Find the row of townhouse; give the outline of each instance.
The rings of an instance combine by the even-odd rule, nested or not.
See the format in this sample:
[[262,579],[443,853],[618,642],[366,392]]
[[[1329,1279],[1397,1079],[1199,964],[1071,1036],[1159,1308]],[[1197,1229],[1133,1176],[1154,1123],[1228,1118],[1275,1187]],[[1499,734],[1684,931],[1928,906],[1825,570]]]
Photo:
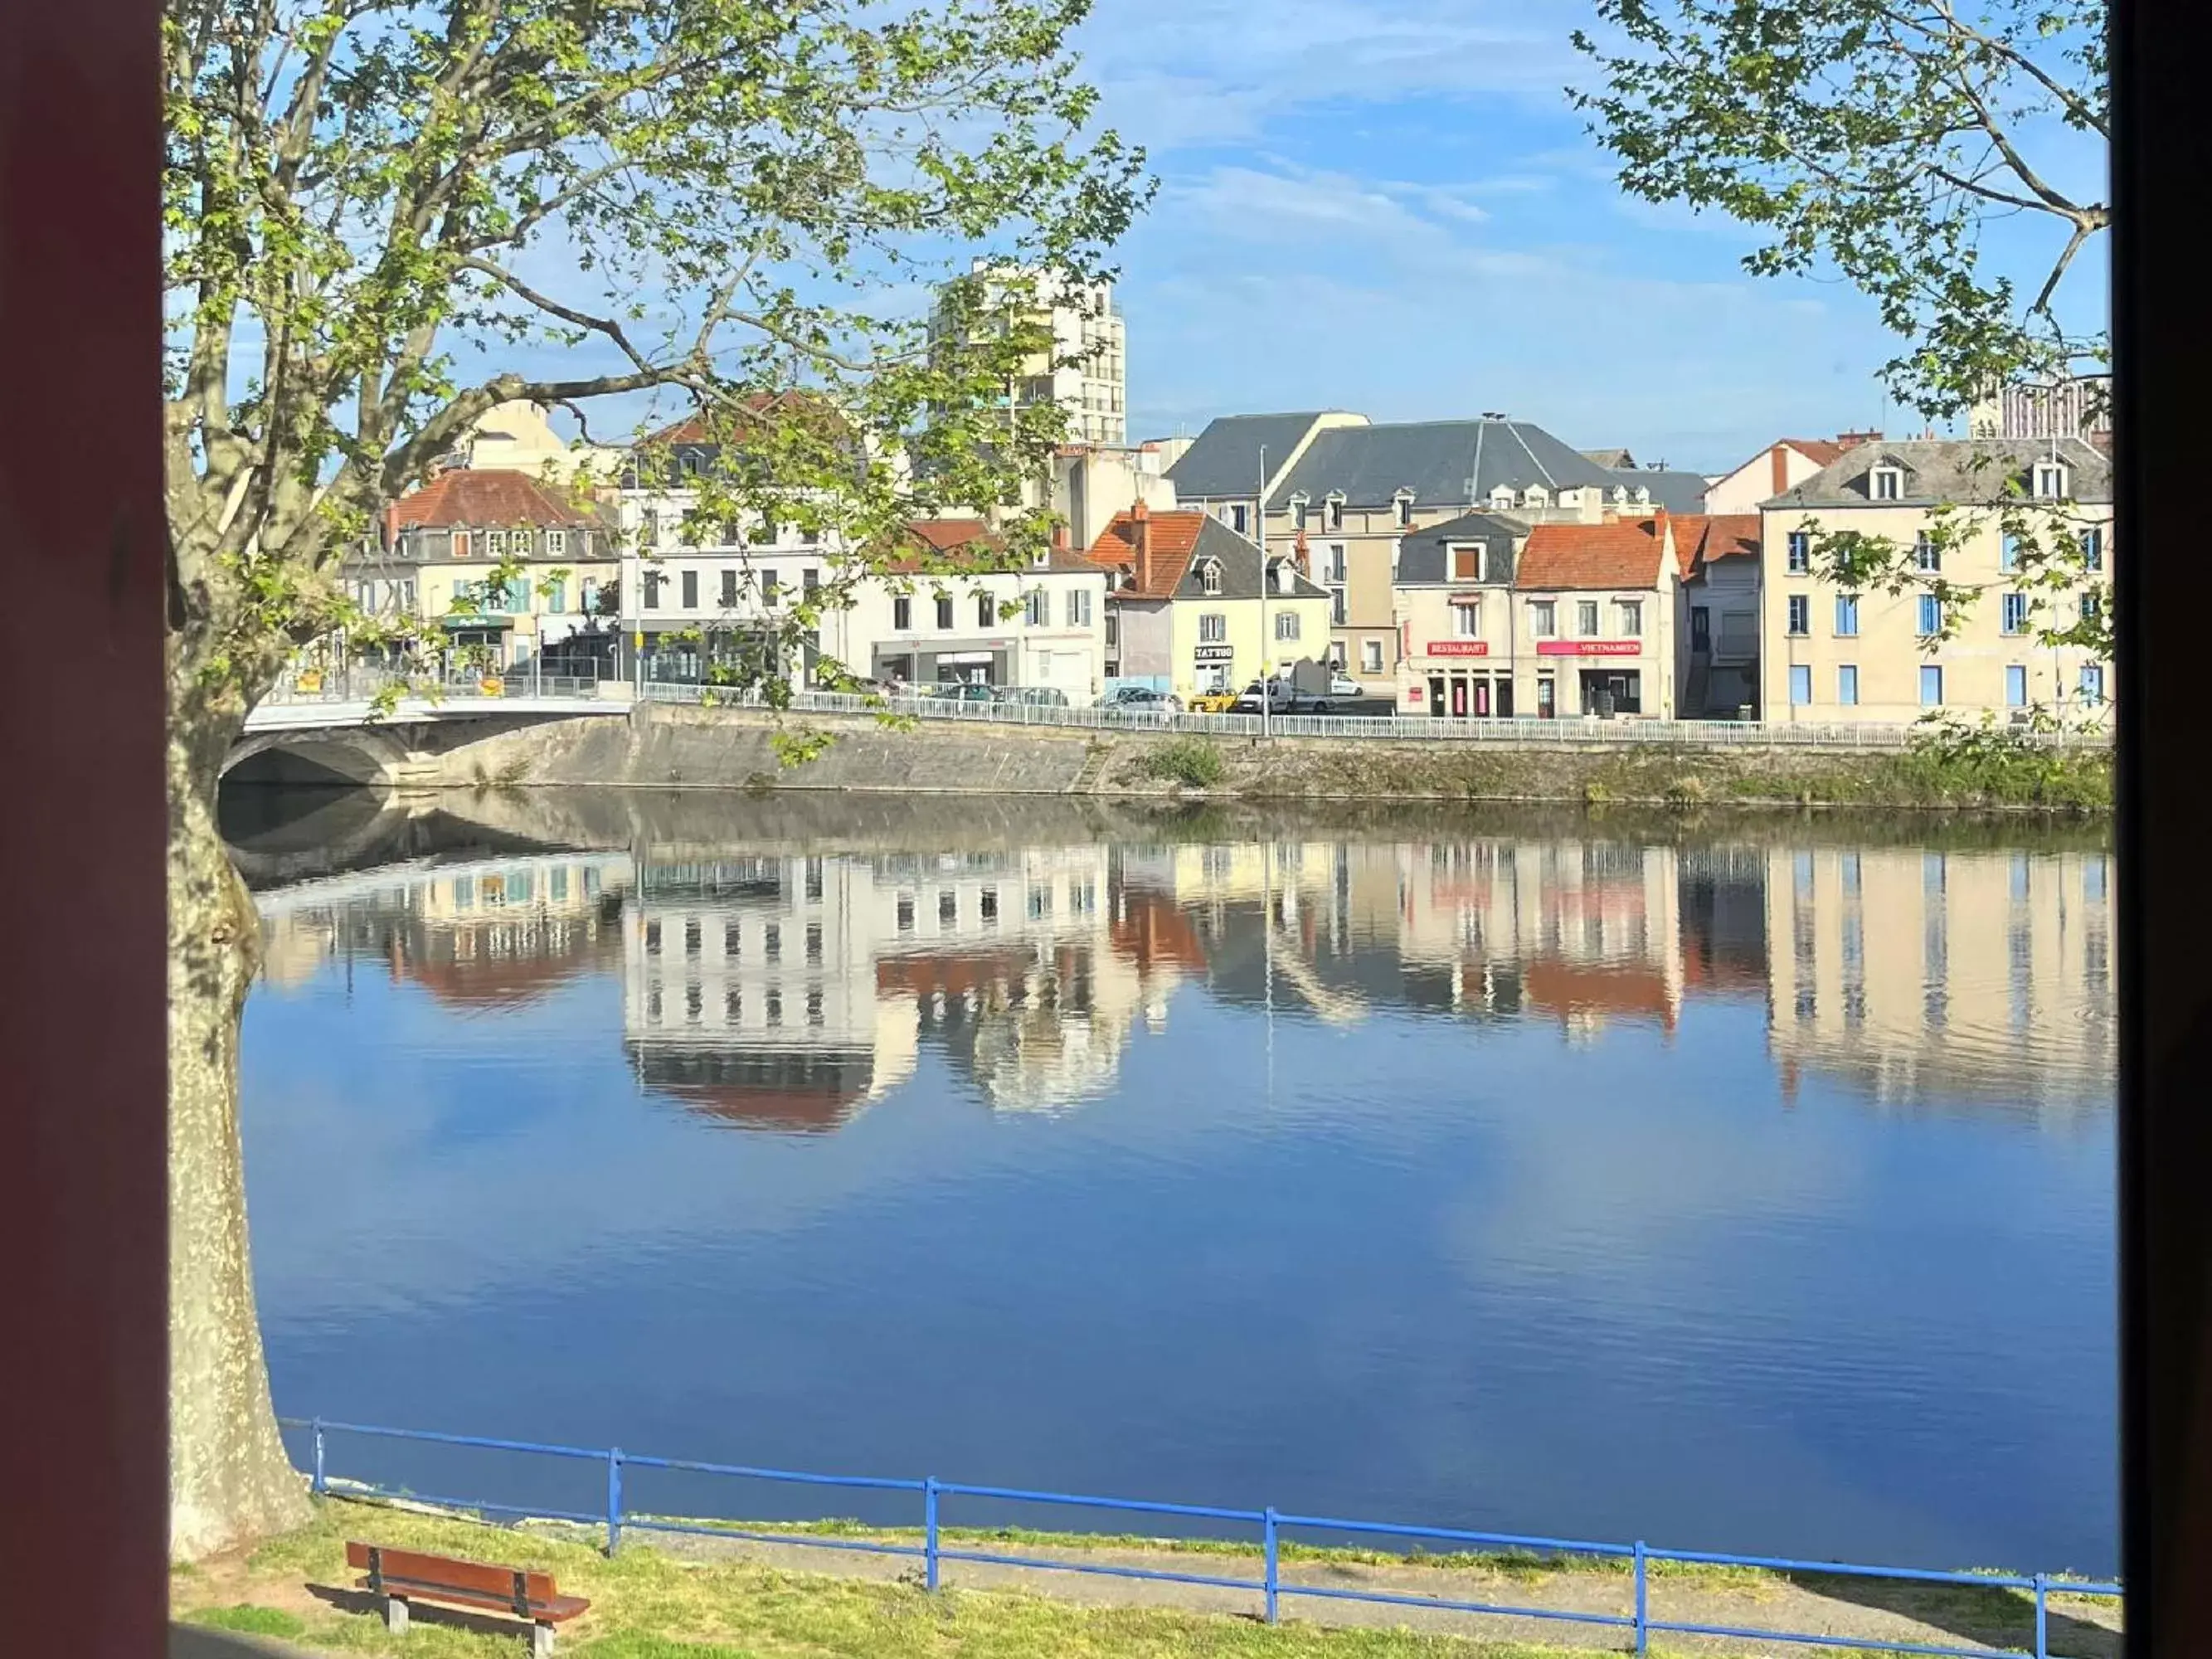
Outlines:
[[[406,617],[474,664],[497,669],[695,680],[721,662],[759,672],[768,641],[788,647],[791,617],[861,556],[822,526],[702,514],[699,479],[719,458],[687,422],[654,433],[637,453],[584,472],[475,465],[482,443],[388,511],[379,536],[347,562],[346,574],[364,611]],[[1131,509],[1114,515],[1086,549],[1065,536],[1020,568],[1007,568],[1004,545],[979,518],[915,520],[904,546],[868,552],[867,574],[804,629],[798,651],[771,666],[804,686],[819,682],[827,663],[883,683],[963,684],[1049,690],[1081,706],[1124,678],[1182,690],[1231,689],[1269,671],[1313,681],[1328,653],[1328,598],[1301,569],[1302,547],[1267,557],[1249,538],[1197,512],[1151,514],[1141,487]],[[502,443],[507,428],[529,432],[528,420],[502,416]]]
[[[1408,713],[1455,719],[1592,715],[1900,721],[1941,711],[2102,710],[2110,694],[2106,665],[2089,648],[2047,641],[2106,603],[2112,506],[2111,465],[2100,447],[2076,438],[1890,441],[1873,431],[1778,442],[1717,478],[1635,466],[1623,452],[1577,452],[1533,424],[1503,418],[1379,425],[1352,414],[1228,417],[1213,422],[1168,472],[1180,501],[1224,530],[1293,544],[1329,607],[1328,659]],[[1851,532],[1911,551],[1916,579],[1893,593],[1880,585],[1849,592],[1821,575],[1821,539]],[[2021,538],[2079,544],[2079,580],[2067,586],[2027,580]]]
[[[1212,423],[1167,471],[1182,506],[1158,509],[1146,487],[1080,547],[1066,538],[1018,570],[979,519],[917,521],[907,546],[870,555],[871,575],[821,615],[785,672],[811,684],[825,659],[876,681],[1047,688],[1080,705],[1129,680],[1188,697],[1281,672],[1315,686],[1334,667],[1408,714],[1462,719],[1601,715],[1895,721],[1939,710],[2102,709],[2110,690],[2103,661],[2048,635],[2106,603],[2112,477],[2105,453],[2080,439],[1887,440],[1872,432],[1778,443],[1717,479],[1634,466],[1619,452],[1578,453],[1531,423],[1505,419],[1377,425],[1348,415],[1229,417]],[[408,614],[488,664],[616,676],[696,677],[715,660],[744,659],[856,553],[808,523],[704,522],[693,477],[715,458],[680,425],[654,435],[652,464],[633,455],[610,479],[458,465],[398,503],[348,571],[365,609]],[[1914,550],[1919,574],[1964,597],[1956,617],[1923,584],[1845,592],[1820,574],[1819,538],[1858,532]],[[2076,538],[2084,570],[2072,588],[2024,581],[2014,533]]]

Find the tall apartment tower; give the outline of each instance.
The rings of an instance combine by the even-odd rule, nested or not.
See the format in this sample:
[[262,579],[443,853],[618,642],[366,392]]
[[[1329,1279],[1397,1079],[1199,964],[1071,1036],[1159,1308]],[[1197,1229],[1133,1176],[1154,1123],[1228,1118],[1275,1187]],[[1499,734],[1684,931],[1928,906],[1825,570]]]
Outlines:
[[1969,435],[1975,438],[2039,439],[2078,438],[2107,443],[2112,428],[2111,381],[2108,375],[2075,376],[2054,382],[2009,384],[1974,404],[1969,414]]
[[[1054,344],[1049,358],[1040,354],[1010,389],[1012,400],[1021,407],[1044,402],[1055,403],[1066,412],[1069,443],[1118,446],[1126,444],[1126,325],[1109,282],[1073,283],[1055,273],[1043,272],[1036,276],[1040,320],[1048,321]],[[1012,269],[980,258],[973,262],[970,271],[982,276]]]

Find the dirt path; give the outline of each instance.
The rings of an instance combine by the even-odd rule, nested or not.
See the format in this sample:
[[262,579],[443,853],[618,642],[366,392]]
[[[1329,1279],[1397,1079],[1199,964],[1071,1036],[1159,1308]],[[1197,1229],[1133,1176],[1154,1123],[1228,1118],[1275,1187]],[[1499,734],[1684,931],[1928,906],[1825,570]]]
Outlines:
[[[1632,1646],[1632,1578],[1626,1572],[1291,1559],[1281,1563],[1280,1616],[1338,1626],[1390,1627],[1615,1651]],[[1829,1635],[1841,1646],[1872,1641],[1954,1647],[2033,1649],[2033,1601],[2022,1592],[1891,1581],[1668,1570],[1661,1565],[1650,1577],[1647,1614],[1654,1621]],[[945,1559],[939,1577],[945,1587],[1037,1593],[1089,1606],[1175,1607],[1259,1617],[1265,1608],[1259,1589],[1121,1577],[1073,1571]],[[912,1558],[805,1545],[634,1530],[629,1536],[679,1558],[749,1559],[783,1570],[920,1581],[921,1564]],[[1256,1583],[1262,1572],[1260,1554],[946,1539],[946,1552],[1018,1556],[1076,1567],[1117,1566]],[[2065,1659],[2120,1659],[2120,1607],[2115,1600],[2052,1595],[2049,1612],[2049,1651]],[[1292,1595],[1293,1586],[1617,1617],[1618,1626]],[[1800,1644],[1657,1633],[1654,1642],[1670,1652],[1802,1653]]]

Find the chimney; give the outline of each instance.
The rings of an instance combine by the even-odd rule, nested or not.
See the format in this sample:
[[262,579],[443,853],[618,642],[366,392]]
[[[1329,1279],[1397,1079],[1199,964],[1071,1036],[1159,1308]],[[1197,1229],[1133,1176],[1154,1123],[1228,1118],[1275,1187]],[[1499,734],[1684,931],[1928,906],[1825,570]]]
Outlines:
[[1876,428],[1860,431],[1849,431],[1839,433],[1836,441],[1841,449],[1848,451],[1866,443],[1879,442],[1884,439],[1884,434]]
[[1771,494],[1778,495],[1787,490],[1789,483],[1786,446],[1778,442],[1771,448]]
[[1294,553],[1295,562],[1299,570],[1310,578],[1313,575],[1308,534],[1302,526],[1297,532],[1294,540]]
[[1052,534],[1051,544],[1054,551],[1067,552],[1071,547],[1069,527],[1064,520],[1055,523]]
[[1135,501],[1129,514],[1131,538],[1133,545],[1136,583],[1139,589],[1149,590],[1152,585],[1152,550],[1149,523],[1150,508],[1140,495]]

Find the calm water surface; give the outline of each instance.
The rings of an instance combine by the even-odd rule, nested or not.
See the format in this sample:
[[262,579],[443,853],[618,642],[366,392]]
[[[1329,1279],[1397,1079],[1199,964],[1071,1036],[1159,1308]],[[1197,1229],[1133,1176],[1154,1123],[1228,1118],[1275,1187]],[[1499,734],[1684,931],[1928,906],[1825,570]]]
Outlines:
[[[1048,804],[554,795],[450,802],[436,812],[260,790],[229,806],[269,930],[268,973],[246,1012],[244,1111],[260,1304],[279,1411],[783,1467],[952,1479],[1665,1544],[1905,1563],[2111,1571],[2116,1565],[2112,921],[2108,856],[2095,834],[1649,824],[1449,815],[1158,819]],[[602,1479],[589,1468],[353,1444],[343,1466],[435,1490],[592,1509]],[[632,1479],[640,1506],[808,1513],[789,1491],[708,1492]]]

